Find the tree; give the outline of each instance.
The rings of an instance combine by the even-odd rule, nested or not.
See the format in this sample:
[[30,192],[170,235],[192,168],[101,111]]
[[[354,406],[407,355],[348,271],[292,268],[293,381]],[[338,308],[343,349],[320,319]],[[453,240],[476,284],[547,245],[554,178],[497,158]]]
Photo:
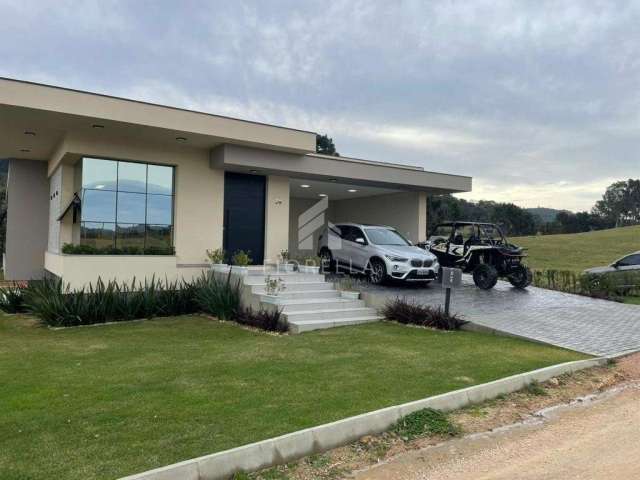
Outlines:
[[619,181],[612,184],[607,188],[601,200],[597,201],[592,211],[593,214],[604,218],[613,223],[616,227],[626,225],[631,225],[640,223],[640,179],[629,179],[626,181]]
[[340,156],[335,147],[333,140],[325,134],[326,135],[316,135],[316,152],[322,154],[334,156]]
[[448,195],[431,195],[428,200],[428,226],[429,230],[439,223],[446,221],[468,221],[497,223],[503,228],[506,234],[513,235],[530,235],[536,233],[536,221],[533,214],[513,204],[488,201],[471,202]]

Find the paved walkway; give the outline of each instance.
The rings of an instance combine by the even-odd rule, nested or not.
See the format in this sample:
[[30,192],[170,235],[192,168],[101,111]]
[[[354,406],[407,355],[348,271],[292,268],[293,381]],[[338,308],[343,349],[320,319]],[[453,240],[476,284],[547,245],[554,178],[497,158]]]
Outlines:
[[[512,334],[597,356],[605,356],[640,349],[640,306],[623,304],[532,287],[522,290],[515,289],[507,282],[499,282],[494,289],[487,291],[476,288],[469,276],[464,276],[463,287],[453,292],[452,299],[452,310],[473,323]],[[443,305],[445,292],[436,284],[426,287],[404,285],[377,287],[366,284],[366,291],[376,294],[378,304],[385,297],[401,296],[415,299],[428,305]]]

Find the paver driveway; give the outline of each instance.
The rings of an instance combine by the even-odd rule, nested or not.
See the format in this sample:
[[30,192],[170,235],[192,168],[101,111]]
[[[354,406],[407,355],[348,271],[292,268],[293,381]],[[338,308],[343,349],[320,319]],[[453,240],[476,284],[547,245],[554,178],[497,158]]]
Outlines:
[[[640,349],[640,306],[623,304],[532,287],[522,290],[514,289],[509,283],[500,281],[491,291],[484,291],[475,287],[470,276],[463,276],[463,287],[454,291],[452,297],[452,310],[474,323],[511,334],[597,356],[607,356]],[[410,286],[372,286],[367,284],[365,288],[368,293],[374,294],[376,306],[388,298],[399,296],[412,298],[429,305],[443,305],[444,293],[440,286],[435,283],[428,287]]]

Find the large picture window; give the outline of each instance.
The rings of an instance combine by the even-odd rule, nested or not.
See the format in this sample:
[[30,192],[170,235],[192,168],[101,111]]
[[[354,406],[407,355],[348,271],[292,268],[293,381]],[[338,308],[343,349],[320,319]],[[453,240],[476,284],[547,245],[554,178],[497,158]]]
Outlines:
[[169,166],[90,158],[83,158],[82,163],[81,244],[88,245],[101,249],[113,248],[136,253],[172,250],[173,239],[174,168]]

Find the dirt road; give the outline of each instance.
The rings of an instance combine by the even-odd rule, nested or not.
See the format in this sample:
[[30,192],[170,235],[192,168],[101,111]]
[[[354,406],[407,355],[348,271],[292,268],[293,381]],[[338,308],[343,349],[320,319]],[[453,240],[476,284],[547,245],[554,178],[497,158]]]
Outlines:
[[402,454],[386,463],[356,474],[355,478],[359,480],[513,480],[574,479],[588,480],[603,479],[640,479],[640,389],[637,385],[601,395],[598,399],[544,412],[544,419],[528,425],[515,426],[496,432],[481,434]]

